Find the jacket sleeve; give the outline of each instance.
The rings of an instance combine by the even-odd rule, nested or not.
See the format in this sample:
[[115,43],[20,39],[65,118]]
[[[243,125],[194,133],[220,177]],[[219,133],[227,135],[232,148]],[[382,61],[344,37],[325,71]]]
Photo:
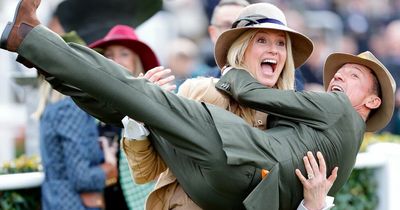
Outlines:
[[76,105],[78,105],[80,108],[94,117],[105,123],[114,125],[118,127],[122,127],[121,120],[125,115],[124,115],[113,108],[111,105],[104,101],[100,101],[89,95],[78,88],[68,84],[48,74],[43,71],[39,71],[45,78],[45,80],[51,84],[53,88],[65,95],[71,96]]
[[134,141],[123,138],[122,141],[122,148],[126,155],[130,169],[136,183],[143,184],[154,180],[163,172],[168,168],[165,163],[152,146],[151,143],[148,139],[138,141]]
[[224,75],[216,85],[217,89],[231,96],[242,105],[270,114],[291,120],[307,124],[307,125],[319,128],[327,128],[343,114],[343,107],[347,105],[349,99],[340,93],[297,92],[293,90],[280,90],[267,87],[257,82],[246,70],[232,69]]

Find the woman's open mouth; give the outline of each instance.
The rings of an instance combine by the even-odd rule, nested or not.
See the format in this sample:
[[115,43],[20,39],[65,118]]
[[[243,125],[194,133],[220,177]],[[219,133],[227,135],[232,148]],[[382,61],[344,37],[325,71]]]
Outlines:
[[268,75],[273,75],[275,71],[277,65],[277,61],[273,59],[266,59],[262,61],[261,64],[262,73]]

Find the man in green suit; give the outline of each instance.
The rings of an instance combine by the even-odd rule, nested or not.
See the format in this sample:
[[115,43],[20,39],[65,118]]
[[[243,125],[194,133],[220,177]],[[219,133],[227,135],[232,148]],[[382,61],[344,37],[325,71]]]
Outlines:
[[[340,168],[337,180],[331,190],[331,194],[336,193],[350,175],[365,130],[373,131],[386,125],[393,112],[394,82],[387,70],[372,54],[368,52],[355,56],[344,54],[334,54],[327,62],[325,68],[325,86],[330,93],[320,93],[285,91],[267,88],[259,84],[245,71],[234,69],[228,71],[217,85],[220,90],[229,93],[240,102],[260,110],[270,113],[269,122],[270,129],[266,132],[253,128],[240,118],[227,111],[209,104],[205,104],[179,97],[156,86],[143,79],[136,79],[129,76],[123,68],[86,47],[74,44],[67,44],[58,36],[40,24],[36,17],[35,12],[41,0],[22,0],[17,9],[15,18],[2,33],[1,48],[19,53],[19,61],[36,67],[41,70],[53,87],[68,95],[72,95],[81,107],[97,117],[107,122],[118,122],[126,115],[147,125],[151,133],[149,137],[157,151],[174,173],[182,187],[195,202],[204,209],[295,209],[302,198],[302,186],[293,173],[296,167],[304,170],[302,158],[307,151],[321,151],[325,157],[329,171],[336,165]],[[261,169],[269,170],[267,178],[261,179]]]

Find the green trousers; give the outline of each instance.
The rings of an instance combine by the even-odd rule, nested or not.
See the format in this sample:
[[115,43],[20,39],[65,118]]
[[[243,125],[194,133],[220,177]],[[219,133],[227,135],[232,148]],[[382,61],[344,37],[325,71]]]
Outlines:
[[[180,97],[171,92],[165,91],[144,79],[132,79],[124,68],[117,64],[88,48],[74,44],[67,44],[58,36],[42,26],[37,26],[26,37],[18,50],[19,54],[50,75],[49,80],[55,79],[73,86],[69,91],[61,91],[75,97],[79,97],[81,93],[75,93],[74,90],[79,90],[91,96],[103,104],[98,106],[107,112],[107,107],[112,108],[114,113],[122,113],[134,119],[145,123],[151,131],[150,137],[153,145],[176,176],[183,188],[198,205],[205,209],[244,209],[243,201],[260,181],[260,171],[253,166],[247,165],[233,166],[227,164],[227,159],[222,147],[222,143],[211,116],[206,106],[202,103]],[[96,105],[92,103],[80,104],[83,109],[93,110]],[[110,120],[121,119],[124,116],[110,114]],[[223,114],[233,114],[222,109]]]

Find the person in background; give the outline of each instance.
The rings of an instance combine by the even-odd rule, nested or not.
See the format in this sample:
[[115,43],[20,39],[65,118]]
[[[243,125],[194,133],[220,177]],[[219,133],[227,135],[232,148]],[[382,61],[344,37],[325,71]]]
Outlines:
[[182,83],[186,81],[186,79],[191,78],[192,72],[193,72],[198,61],[199,50],[195,43],[191,40],[183,37],[179,37],[170,43],[168,49],[166,65],[173,72],[171,72],[175,77],[175,83],[178,89]]
[[[150,47],[143,42],[141,42],[132,27],[125,25],[116,25],[108,32],[106,36],[90,44],[89,47],[97,50],[106,57],[125,67],[128,72],[133,76],[136,77],[159,65],[158,59]],[[143,209],[145,199],[154,186],[154,182],[150,182],[142,185],[135,184],[132,180],[129,167],[123,151],[118,150],[119,181],[118,185],[114,185],[111,189],[107,188],[105,192],[106,204],[116,208],[116,205],[124,206],[121,204],[126,202],[130,210]],[[121,134],[121,128],[108,124],[100,123],[99,130],[111,140],[119,142]],[[122,188],[123,195],[120,193]],[[122,207],[118,207],[120,210]]]
[[245,7],[249,5],[249,2],[245,0],[220,0],[218,4],[214,8],[212,12],[210,23],[208,27],[208,33],[211,43],[207,42],[205,46],[212,49],[206,51],[212,51],[206,54],[204,59],[205,63],[201,68],[197,68],[192,74],[192,77],[202,76],[218,78],[222,75],[220,69],[216,66],[213,54],[212,52],[218,37],[223,32],[231,28],[233,23],[237,18],[241,10]]
[[[396,83],[400,83],[400,42],[399,38],[400,34],[400,19],[395,19],[388,24],[385,29],[383,37],[382,36],[378,36],[377,44],[382,45],[382,41],[383,39],[385,44],[383,46],[386,54],[383,58],[385,65],[387,65],[389,69],[393,75]],[[395,113],[389,124],[385,127],[384,132],[389,132],[393,134],[400,135],[400,87],[396,88],[395,107]]]
[[[103,138],[99,138],[97,128],[96,119],[83,111],[68,97],[52,89],[50,85],[41,78],[40,81],[40,99],[37,111],[34,113],[34,117],[40,120],[40,144],[41,156],[45,177],[41,188],[42,206],[42,210],[67,210],[71,209],[80,210],[99,210],[104,208],[104,202],[103,191],[105,187],[110,186],[116,183],[118,177],[117,162],[115,155],[117,148],[116,144],[109,145],[107,141]],[[63,38],[67,41],[79,43],[83,43],[76,34],[72,32],[64,35]],[[100,141],[103,149],[103,152],[98,142]]]

